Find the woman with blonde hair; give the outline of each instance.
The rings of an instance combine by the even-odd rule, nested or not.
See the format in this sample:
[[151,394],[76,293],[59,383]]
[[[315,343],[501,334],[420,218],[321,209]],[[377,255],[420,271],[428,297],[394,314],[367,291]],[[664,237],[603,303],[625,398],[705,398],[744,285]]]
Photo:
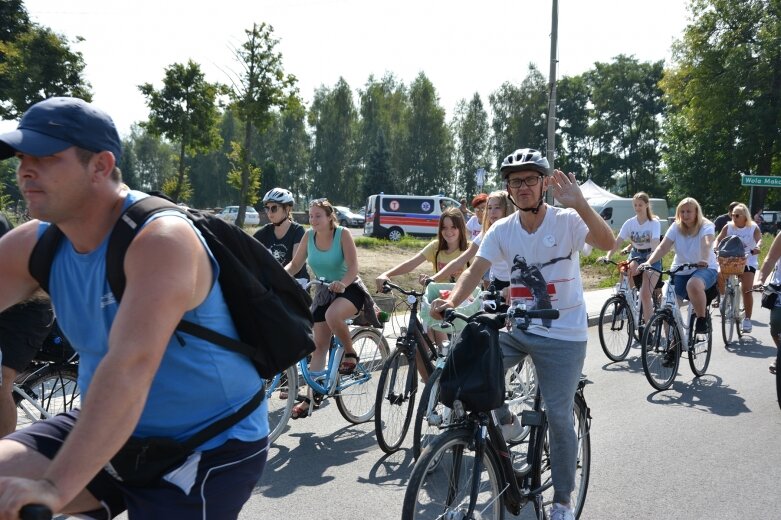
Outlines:
[[[716,250],[723,240],[730,236],[738,236],[743,244],[747,259],[744,271],[740,276],[741,289],[745,311],[745,318],[742,324],[743,332],[750,333],[752,329],[753,296],[751,295],[755,273],[759,267],[758,258],[762,236],[758,225],[751,219],[749,210],[746,205],[739,203],[730,212],[731,221],[724,226],[716,239]],[[719,275],[720,288],[724,283],[723,276]]]
[[674,247],[676,252],[670,269],[674,269],[683,264],[698,264],[696,269],[685,269],[675,274],[673,280],[676,294],[679,299],[690,299],[696,316],[695,334],[707,334],[706,305],[706,291],[716,283],[718,265],[713,247],[715,237],[714,224],[703,217],[700,204],[693,198],[687,197],[680,201],[676,209],[675,222],[670,226],[661,242],[647,260],[641,265],[647,267],[660,260]]
[[[640,295],[643,313],[643,322],[647,323],[653,310],[652,293],[659,277],[657,272],[650,270],[640,273],[638,267],[649,258],[652,252],[660,243],[661,227],[659,219],[652,213],[649,196],[644,192],[638,192],[632,197],[633,205],[636,215],[625,222],[620,229],[613,248],[603,257],[598,259],[608,261],[613,254],[621,249],[628,239],[631,243],[631,249],[628,256],[630,281],[634,279],[635,284],[640,286]],[[661,259],[651,265],[655,268],[661,270]]]
[[[505,190],[499,190],[489,194],[486,199],[486,211],[480,234],[475,237],[469,247],[457,258],[450,262],[431,277],[431,281],[440,282],[450,280],[455,273],[460,273],[475,256],[484,237],[493,223],[513,213],[513,207]],[[487,285],[493,278],[495,287],[500,290],[509,285],[509,267],[496,263],[484,276],[484,284]]]

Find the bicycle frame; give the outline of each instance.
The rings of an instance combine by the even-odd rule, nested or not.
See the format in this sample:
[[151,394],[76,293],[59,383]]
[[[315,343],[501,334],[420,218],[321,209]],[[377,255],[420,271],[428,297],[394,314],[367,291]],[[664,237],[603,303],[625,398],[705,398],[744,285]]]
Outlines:
[[733,314],[732,318],[736,320],[741,319],[741,305],[742,301],[740,292],[741,290],[741,284],[738,275],[729,275],[726,280],[725,285],[725,297],[731,293],[733,300],[732,304]]
[[[50,418],[51,414],[47,412],[35,398],[31,396],[20,386],[15,383],[13,385],[12,391],[22,398],[16,405],[25,415],[31,422],[36,422],[42,417],[46,419]],[[36,416],[28,409],[28,405],[30,405],[42,415]]]
[[626,270],[619,267],[620,276],[619,283],[616,289],[615,295],[621,296],[625,299],[632,314],[632,317],[635,324],[640,324],[640,315],[639,317],[640,306],[637,288],[629,288],[629,276]]

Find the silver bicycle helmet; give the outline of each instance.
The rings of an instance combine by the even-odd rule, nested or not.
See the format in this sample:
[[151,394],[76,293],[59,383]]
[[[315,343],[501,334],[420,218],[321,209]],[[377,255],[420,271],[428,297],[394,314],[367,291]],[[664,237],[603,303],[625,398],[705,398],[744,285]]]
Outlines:
[[527,148],[522,148],[505,157],[500,168],[504,181],[510,173],[529,170],[536,171],[545,176],[550,175],[550,166],[548,161],[539,150]]
[[291,192],[283,188],[274,188],[267,192],[262,199],[262,203],[265,204],[269,202],[274,202],[283,205],[293,205],[294,199]]

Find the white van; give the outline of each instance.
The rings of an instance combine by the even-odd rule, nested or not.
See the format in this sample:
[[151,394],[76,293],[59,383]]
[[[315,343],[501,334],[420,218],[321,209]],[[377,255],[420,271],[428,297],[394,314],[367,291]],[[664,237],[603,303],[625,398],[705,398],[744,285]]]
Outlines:
[[450,207],[458,208],[460,204],[453,199],[439,195],[423,196],[380,194],[367,197],[365,212],[364,235],[389,239],[393,241],[399,240],[406,234],[417,236],[436,236],[438,227],[439,218],[443,209]]
[[[632,200],[631,198],[620,198],[616,199],[606,198],[593,198],[588,200],[590,206],[605,220],[606,220],[615,234],[619,232],[623,224],[629,219],[635,216]],[[652,212],[659,218],[661,226],[661,235],[664,235],[669,226],[668,215],[668,207],[665,199],[650,198]]]

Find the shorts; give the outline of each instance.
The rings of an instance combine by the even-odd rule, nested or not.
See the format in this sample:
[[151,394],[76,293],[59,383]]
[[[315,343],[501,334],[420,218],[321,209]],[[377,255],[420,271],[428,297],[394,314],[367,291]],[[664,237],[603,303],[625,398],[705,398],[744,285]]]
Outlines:
[[777,306],[770,310],[770,332],[772,337],[777,339],[781,339],[781,307]]
[[339,298],[344,298],[351,302],[355,307],[356,311],[360,311],[363,307],[365,299],[365,293],[358,284],[354,282],[345,288],[345,291],[341,293],[334,293],[334,299],[329,302],[328,304],[319,306],[313,311],[313,319],[314,323],[325,322],[325,313],[332,302]]
[[0,352],[2,352],[2,365],[19,372],[24,371],[40,349],[50,330],[53,320],[53,313],[49,302],[31,301],[10,307],[0,314]]
[[674,274],[674,284],[676,295],[681,299],[688,299],[686,285],[689,279],[693,277],[699,278],[703,280],[706,290],[711,288],[716,282],[718,274],[716,269],[706,268],[695,269],[693,273],[684,275]]
[[[180,471],[177,480],[183,474],[188,475],[189,490],[182,489],[183,482],[176,484],[162,479],[157,487],[142,488],[127,486],[111,476],[105,469],[101,469],[85,488],[102,503],[104,509],[83,513],[85,518],[110,519],[127,510],[129,519],[192,520],[205,518],[226,519],[236,519],[243,506],[249,498],[263,471],[267,457],[268,443],[265,438],[250,442],[231,440],[216,448],[202,452],[190,468],[195,471],[187,471],[188,462],[171,471]],[[80,412],[76,409],[36,423],[5,437],[22,444],[52,459],[73,427]]]

